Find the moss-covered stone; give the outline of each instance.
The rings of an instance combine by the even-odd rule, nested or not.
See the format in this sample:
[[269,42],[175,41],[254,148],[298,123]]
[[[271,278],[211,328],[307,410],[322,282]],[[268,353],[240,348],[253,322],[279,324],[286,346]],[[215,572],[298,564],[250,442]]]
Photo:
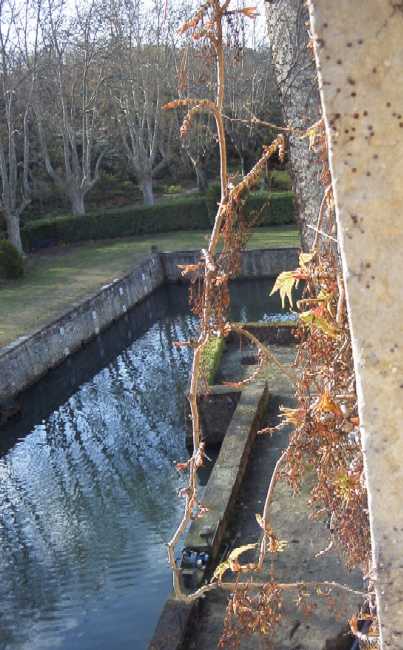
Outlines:
[[209,385],[213,385],[221,360],[224,347],[224,341],[223,337],[217,336],[211,336],[204,348],[202,354],[201,365],[203,373]]

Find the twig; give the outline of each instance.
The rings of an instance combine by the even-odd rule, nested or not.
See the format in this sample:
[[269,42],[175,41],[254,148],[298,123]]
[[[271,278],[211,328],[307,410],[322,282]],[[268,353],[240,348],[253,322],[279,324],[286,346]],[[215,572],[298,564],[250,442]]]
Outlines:
[[[212,582],[204,585],[191,594],[182,593],[177,595],[178,600],[190,603],[199,598],[204,596],[208,593],[220,588],[224,591],[231,592],[235,591],[241,587],[245,586],[248,590],[255,591],[263,588],[266,583],[262,582],[246,582],[238,581],[236,582]],[[333,581],[301,581],[292,583],[276,583],[276,587],[284,591],[290,591],[299,590],[302,588],[312,588],[317,590],[323,588],[331,590],[335,589],[356,595],[364,598],[369,595],[368,592],[359,591],[347,585]]]
[[329,239],[338,244],[337,239],[321,230],[309,224],[307,224],[307,227],[313,230],[317,233],[318,233],[324,237]]
[[267,546],[268,515],[275,485],[277,481],[279,471],[287,455],[287,450],[285,450],[280,457],[275,465],[267,492],[262,516],[263,528],[263,535],[260,547],[258,566],[258,570],[262,570],[264,559],[266,554]]
[[282,127],[273,123],[261,120],[253,116],[250,119],[234,118],[224,114],[223,117],[225,119],[234,122],[242,123],[250,126],[254,124],[260,126],[262,126],[274,129],[283,132],[292,133],[296,133],[300,131],[291,127]]
[[[309,228],[313,229],[315,232],[315,238],[312,247],[313,250],[315,250],[317,246],[319,234],[333,239],[331,236],[324,233],[320,230],[323,218],[324,212],[325,207],[328,194],[331,191],[332,187],[330,184],[325,190],[320,207],[318,219],[317,223],[316,228],[311,225],[307,224]],[[338,240],[333,240],[336,241]]]

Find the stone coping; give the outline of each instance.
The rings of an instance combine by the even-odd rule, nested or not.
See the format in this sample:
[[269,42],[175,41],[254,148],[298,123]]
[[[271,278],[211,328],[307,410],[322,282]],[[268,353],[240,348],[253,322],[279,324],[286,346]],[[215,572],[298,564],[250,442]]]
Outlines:
[[[202,504],[209,509],[201,519],[197,519],[192,522],[184,545],[186,550],[208,553],[210,560],[216,560],[247,465],[253,443],[269,398],[266,381],[247,386],[243,391],[228,429],[202,498]],[[195,603],[187,604],[176,599],[173,595],[166,601],[148,650],[184,650],[189,629],[199,604]],[[193,574],[187,577],[192,585],[197,585],[208,572],[208,567],[202,570],[194,569]]]

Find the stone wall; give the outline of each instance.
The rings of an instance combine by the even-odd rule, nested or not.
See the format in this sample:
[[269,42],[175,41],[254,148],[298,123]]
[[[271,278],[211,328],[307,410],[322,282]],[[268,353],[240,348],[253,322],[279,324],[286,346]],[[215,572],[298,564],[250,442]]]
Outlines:
[[49,369],[58,365],[67,357],[124,314],[137,303],[141,301],[164,283],[163,269],[158,255],[153,255],[137,266],[127,275],[101,288],[99,292],[70,309],[61,316],[41,329],[27,336],[22,337],[0,350],[0,402],[9,400],[46,374]]
[[[0,413],[6,403],[39,379],[116,320],[166,282],[180,282],[180,271],[176,265],[191,263],[198,259],[199,251],[184,252],[162,253],[155,252],[126,275],[101,288],[96,294],[75,305],[55,320],[29,335],[20,338],[0,350]],[[298,250],[289,248],[285,249],[259,250],[243,252],[241,278],[275,277],[281,271],[297,267]]]
[[[272,249],[262,249],[248,250],[243,252],[241,260],[241,270],[238,277],[240,279],[269,278],[274,278],[282,271],[295,269],[298,265],[298,248],[274,248]],[[174,282],[181,281],[181,272],[177,265],[183,265],[196,263],[200,258],[200,251],[180,251],[172,253],[159,253],[164,270],[165,277],[168,282]]]

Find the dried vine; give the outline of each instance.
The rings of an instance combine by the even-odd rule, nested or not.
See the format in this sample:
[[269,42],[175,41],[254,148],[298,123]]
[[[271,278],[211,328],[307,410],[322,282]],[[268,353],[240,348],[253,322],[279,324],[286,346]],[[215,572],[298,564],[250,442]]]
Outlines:
[[[351,619],[351,630],[358,638],[374,645],[378,636],[371,582],[366,594],[337,583],[302,583],[276,584],[273,577],[265,583],[239,580],[240,574],[263,570],[265,554],[282,550],[283,541],[278,540],[270,524],[270,508],[275,484],[280,477],[285,477],[295,492],[299,489],[308,465],[314,470],[315,480],[311,493],[312,516],[328,518],[331,542],[341,549],[348,567],[361,567],[365,576],[371,575],[371,555],[367,503],[350,336],[337,244],[331,175],[328,164],[327,144],[322,119],[300,137],[307,137],[322,162],[321,179],[324,189],[312,251],[301,254],[299,269],[280,274],[273,289],[280,292],[283,303],[288,299],[293,308],[292,291],[299,281],[304,282],[303,296],[298,302],[299,318],[297,330],[298,348],[294,372],[275,361],[296,383],[296,409],[283,409],[282,422],[269,433],[289,423],[293,426],[288,447],[277,463],[268,490],[262,515],[256,515],[262,532],[257,562],[242,565],[239,561],[240,554],[258,545],[248,545],[234,550],[215,570],[211,581],[190,594],[183,589],[180,568],[175,559],[175,548],[192,519],[204,513],[197,496],[197,470],[204,464],[205,454],[197,399],[203,383],[201,363],[202,352],[212,334],[225,336],[237,327],[227,322],[229,299],[228,283],[239,269],[241,248],[245,245],[249,226],[242,209],[245,196],[258,180],[274,153],[284,160],[286,141],[282,132],[264,151],[253,169],[235,186],[228,184],[227,159],[223,108],[225,81],[223,40],[225,21],[237,14],[251,19],[255,14],[255,8],[230,9],[231,0],[207,0],[181,28],[182,33],[190,32],[194,39],[207,41],[217,62],[217,100],[185,98],[170,102],[165,109],[187,108],[181,131],[182,138],[189,137],[194,119],[201,113],[211,113],[215,120],[220,152],[221,198],[207,249],[203,251],[199,263],[183,267],[182,272],[190,277],[192,309],[201,319],[198,339],[186,343],[194,349],[189,396],[192,420],[193,452],[187,463],[178,463],[178,469],[188,471],[188,485],[181,493],[185,500],[183,518],[168,545],[168,555],[173,574],[175,593],[179,599],[190,601],[218,588],[232,591],[220,646],[238,647],[241,636],[258,631],[265,636],[271,635],[280,621],[282,592],[296,590],[301,601],[321,587],[327,596],[332,589],[345,590],[361,595],[367,612]],[[257,348],[261,366],[273,356],[269,349],[240,327],[236,332],[250,338]],[[238,575],[237,582],[222,583],[223,576],[229,570]],[[359,618],[366,621],[366,632],[358,624]],[[255,373],[244,382],[254,381]]]
[[[284,137],[281,133],[270,146],[265,147],[260,159],[249,173],[236,185],[230,188],[228,183],[227,156],[223,110],[225,81],[223,31],[223,23],[228,17],[238,13],[251,17],[256,13],[250,8],[235,10],[229,9],[230,1],[209,0],[204,3],[193,17],[182,26],[181,33],[191,31],[194,40],[207,39],[215,55],[217,66],[217,94],[216,101],[186,98],[167,103],[164,108],[168,110],[184,107],[189,108],[181,128],[181,137],[188,137],[194,117],[201,113],[211,113],[215,120],[220,153],[221,198],[208,246],[198,264],[184,267],[181,273],[191,275],[193,311],[200,317],[200,330],[198,340],[189,343],[194,349],[189,395],[192,421],[193,453],[186,465],[188,473],[188,485],[181,493],[185,500],[184,515],[168,546],[168,558],[173,571],[175,593],[180,598],[186,600],[199,595],[199,591],[192,595],[186,594],[183,590],[180,577],[181,571],[175,560],[175,549],[191,520],[200,513],[200,505],[197,499],[197,471],[204,461],[204,450],[198,406],[198,397],[202,383],[201,359],[203,350],[211,334],[227,335],[231,328],[227,323],[227,314],[229,303],[228,283],[239,268],[240,252],[246,241],[247,224],[242,213],[243,200],[248,191],[255,185],[266,168],[268,160],[276,153],[283,159],[285,153]],[[217,255],[217,245],[222,242],[222,250]]]

